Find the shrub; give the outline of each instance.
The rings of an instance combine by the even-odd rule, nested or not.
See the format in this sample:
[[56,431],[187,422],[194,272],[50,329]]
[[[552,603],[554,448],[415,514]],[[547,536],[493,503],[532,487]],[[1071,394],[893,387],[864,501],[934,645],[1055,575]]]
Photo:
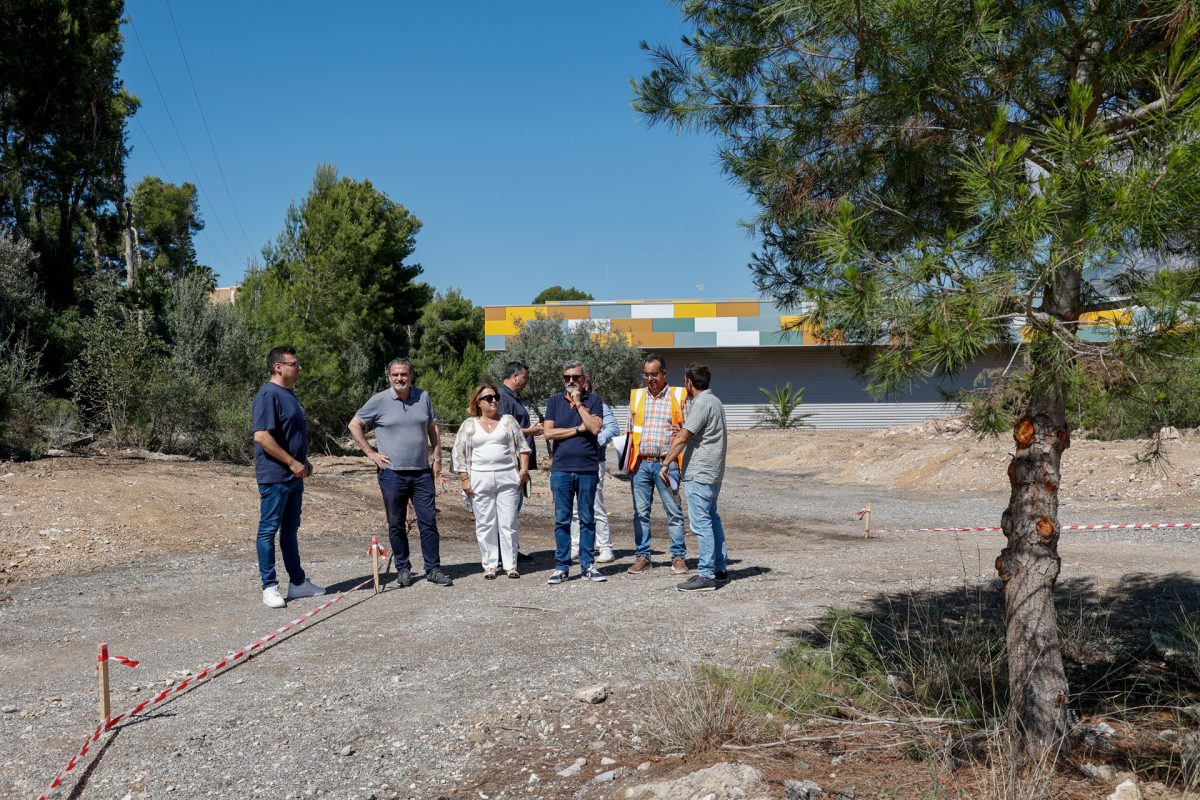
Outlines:
[[812,414],[797,414],[796,410],[803,402],[804,386],[793,391],[790,382],[781,387],[775,387],[771,391],[760,387],[759,391],[768,402],[756,408],[756,415],[759,427],[787,429],[786,428],[809,426],[805,421]]
[[46,382],[40,372],[40,353],[31,346],[25,336],[14,340],[11,336],[0,342],[0,457],[30,457],[39,455],[45,450],[45,443],[38,429],[39,413],[47,400],[44,390]]

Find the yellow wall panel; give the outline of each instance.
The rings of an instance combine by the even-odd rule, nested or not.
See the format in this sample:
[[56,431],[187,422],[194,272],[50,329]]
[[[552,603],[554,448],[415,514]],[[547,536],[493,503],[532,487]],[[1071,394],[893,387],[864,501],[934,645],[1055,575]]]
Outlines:
[[487,306],[485,309],[485,321],[493,321],[505,319],[506,308],[502,306]]
[[505,308],[505,315],[506,319],[511,320],[519,319],[526,321],[536,319],[538,310],[544,308],[543,306],[509,306]]
[[717,316],[716,303],[676,303],[674,306],[674,318],[681,318],[713,317]]
[[1111,309],[1098,311],[1083,312],[1079,317],[1079,321],[1084,324],[1095,325],[1123,325],[1130,324],[1133,320],[1132,312],[1127,309]]
[[504,319],[499,320],[485,320],[485,335],[514,335],[518,332],[516,326],[512,320]]

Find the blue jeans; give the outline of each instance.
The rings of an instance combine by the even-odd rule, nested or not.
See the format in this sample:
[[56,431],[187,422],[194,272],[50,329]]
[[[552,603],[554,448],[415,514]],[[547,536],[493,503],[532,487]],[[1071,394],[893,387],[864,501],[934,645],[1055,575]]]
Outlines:
[[717,510],[718,497],[721,489],[721,483],[709,484],[691,480],[685,482],[685,487],[692,530],[697,540],[699,555],[697,571],[702,577],[713,579],[715,572],[724,572],[727,568],[727,549],[723,525]]
[[598,470],[583,473],[551,471],[551,489],[555,505],[555,549],[556,569],[568,572],[571,558],[571,524],[576,498],[578,502],[580,537],[579,559],[581,570],[585,572],[592,567],[594,558],[595,527],[594,506],[598,477]]
[[[651,557],[651,509],[655,487],[668,517],[668,531],[670,539],[670,553],[672,557],[684,557],[686,552],[683,510],[678,498],[671,493],[669,485],[660,476],[661,462],[640,461],[631,477],[634,512],[633,524],[636,556]],[[669,466],[669,472],[679,478],[678,466],[673,461]]]
[[431,468],[415,470],[377,470],[377,478],[383,499],[388,525],[388,533],[397,571],[411,571],[410,553],[407,535],[407,520],[408,504],[410,499],[416,515],[425,572],[440,567],[440,540],[436,516],[436,493]]
[[258,563],[263,589],[278,585],[275,564],[275,533],[279,531],[279,546],[291,584],[299,584],[305,581],[305,574],[301,566],[297,535],[300,524],[303,492],[303,478],[293,478],[285,482],[265,484],[259,484],[260,504],[260,519],[256,543]]

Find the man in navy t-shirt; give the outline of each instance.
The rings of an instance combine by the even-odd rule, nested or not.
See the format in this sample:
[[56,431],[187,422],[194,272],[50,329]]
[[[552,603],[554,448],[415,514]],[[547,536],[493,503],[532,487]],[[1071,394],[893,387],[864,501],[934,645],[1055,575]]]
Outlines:
[[302,368],[292,347],[275,347],[268,356],[269,378],[253,399],[253,422],[256,457],[256,475],[260,498],[260,519],[256,544],[264,604],[272,608],[283,608],[286,604],[279,591],[275,568],[275,533],[279,531],[279,545],[289,577],[288,600],[325,594],[325,589],[308,580],[301,565],[297,536],[301,515],[304,478],[312,474],[312,467],[307,458],[307,427],[304,412],[292,389]]
[[595,527],[594,508],[599,466],[604,455],[597,440],[603,421],[602,402],[600,396],[584,391],[582,387],[586,374],[583,363],[572,360],[564,365],[562,376],[566,389],[548,400],[543,436],[552,444],[551,488],[555,506],[556,569],[547,581],[551,585],[563,583],[567,578],[570,564],[572,511],[577,498],[580,524],[580,548],[579,555],[582,577],[590,581],[603,582],[607,578],[593,567]]

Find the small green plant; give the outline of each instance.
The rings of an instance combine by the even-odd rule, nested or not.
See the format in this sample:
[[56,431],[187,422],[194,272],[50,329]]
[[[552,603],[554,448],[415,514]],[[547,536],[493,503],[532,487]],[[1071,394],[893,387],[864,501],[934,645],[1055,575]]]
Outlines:
[[804,421],[813,415],[795,413],[803,401],[804,386],[793,390],[790,381],[781,387],[777,386],[770,390],[760,387],[759,391],[767,401],[765,405],[757,406],[756,413],[759,427],[787,429],[785,428],[804,427],[810,424]]

